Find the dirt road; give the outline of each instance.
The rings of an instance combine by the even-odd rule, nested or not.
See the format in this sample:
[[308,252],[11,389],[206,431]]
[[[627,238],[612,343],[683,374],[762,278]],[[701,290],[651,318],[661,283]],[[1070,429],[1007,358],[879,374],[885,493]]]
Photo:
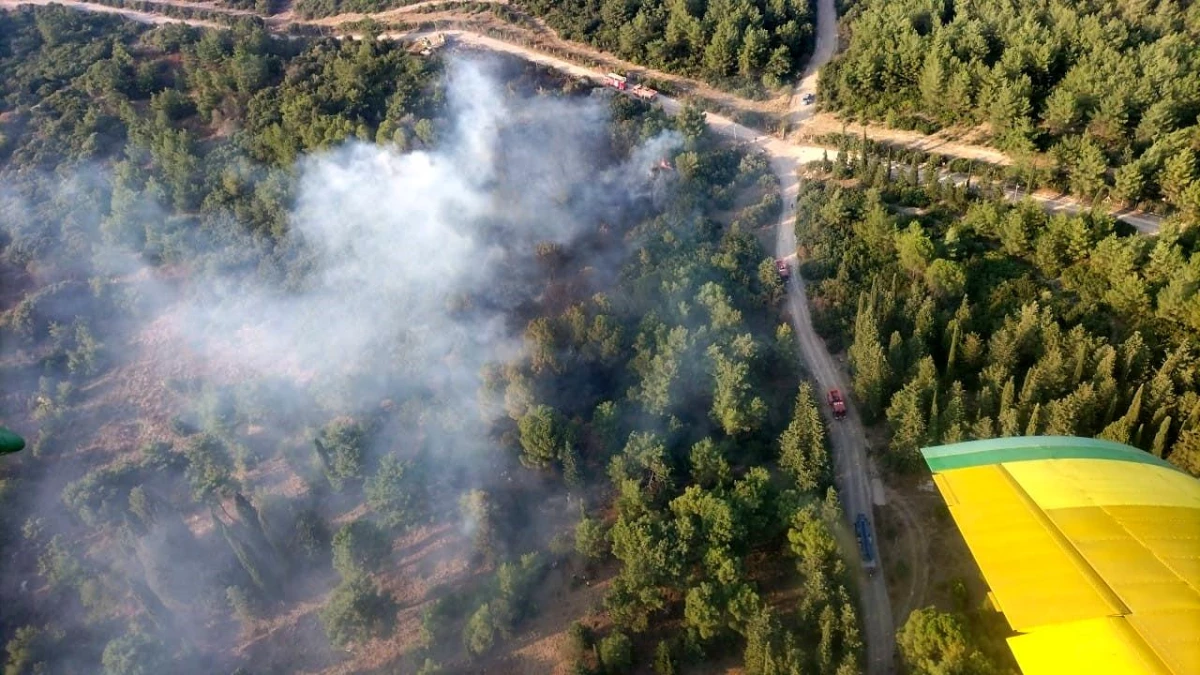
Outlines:
[[[763,148],[772,155],[772,166],[780,181],[784,207],[777,228],[777,256],[788,260],[793,270],[788,283],[788,304],[802,360],[817,386],[819,396],[832,389],[850,392],[848,372],[833,357],[813,328],[802,277],[792,261],[797,248],[794,229],[796,199],[799,185],[798,170],[802,162],[792,153],[780,153],[768,143]],[[827,407],[822,406],[827,423],[835,468],[835,480],[845,512],[845,524],[851,529],[858,514],[864,514],[869,521],[873,540],[879,542],[874,520],[871,486],[875,471],[867,452],[866,434],[856,408],[848,400],[846,417],[836,421]],[[894,625],[883,564],[880,558],[875,575],[862,574],[858,566],[852,564],[850,569],[859,569],[860,609],[866,647],[866,672],[874,674],[893,673],[895,644]],[[804,100],[807,95],[814,95],[820,69],[832,58],[837,46],[837,18],[834,0],[819,0],[817,20],[818,33],[813,57],[794,93],[789,117],[792,125],[802,127],[811,120],[814,106]],[[793,148],[803,147],[779,141]],[[876,545],[876,557],[882,555]]]
[[[858,514],[863,513],[871,524],[873,541],[880,542],[875,529],[871,485],[876,473],[866,452],[866,435],[857,411],[850,402],[845,419],[835,421],[827,407],[823,410],[829,427],[835,467],[835,479],[845,511],[846,524],[849,529]],[[831,389],[850,391],[848,373],[834,358],[813,328],[806,297],[804,281],[795,265],[788,284],[788,306],[796,333],[801,357],[817,386],[819,396]],[[859,573],[861,615],[866,647],[866,671],[872,673],[888,673],[894,670],[894,623],[881,559],[876,564],[880,572],[870,576]],[[813,56],[794,92],[790,107],[789,121],[795,130],[803,133],[812,120],[815,106],[805,98],[815,96],[819,72],[836,51],[838,38],[835,0],[819,0],[817,8],[817,38]],[[796,249],[794,224],[796,198],[799,185],[797,170],[807,159],[800,160],[791,153],[776,153],[770,146],[763,148],[772,154],[772,167],[780,179],[784,206],[777,229],[777,255],[792,262]]]
[[[866,450],[866,436],[857,410],[852,402],[847,401],[847,414],[843,420],[834,420],[827,407],[822,406],[829,428],[835,468],[835,478],[849,528],[858,514],[864,514],[871,524],[872,538],[877,542],[872,503],[871,481],[876,472]],[[820,393],[834,388],[846,392],[851,390],[849,378],[844,367],[835,360],[813,327],[806,297],[804,281],[793,264],[793,273],[788,283],[788,306],[792,317],[802,358]],[[882,572],[870,577],[860,573],[859,577],[864,635],[867,648],[867,673],[891,673],[894,669],[894,625],[886,583]],[[792,170],[790,184],[784,185],[792,194],[784,198],[785,207],[777,230],[777,252],[780,257],[794,256],[796,248],[794,221],[795,192],[798,183]],[[777,171],[788,168],[788,162],[776,160]],[[877,545],[878,567],[883,570],[882,553]]]
[[38,5],[45,6],[53,4],[57,4],[89,12],[119,14],[134,21],[151,24],[186,23],[197,27],[218,28],[224,28],[228,27],[215,22],[198,19],[180,19],[142,11],[83,2],[76,2],[72,0],[0,0],[0,9],[15,9],[22,5]]
[[888,514],[893,515],[903,530],[903,534],[899,539],[905,543],[908,570],[907,593],[897,593],[901,604],[893,615],[898,630],[912,611],[918,608],[919,604],[925,602],[929,581],[929,537],[920,519],[913,509],[906,496],[895,490],[885,489]]
[[820,69],[832,58],[838,47],[838,34],[836,8],[834,0],[818,0],[817,9],[817,34],[813,54],[799,82],[793,92],[789,107],[789,124],[794,128],[805,123],[814,114],[815,106],[812,102],[805,103],[805,97],[815,97]]

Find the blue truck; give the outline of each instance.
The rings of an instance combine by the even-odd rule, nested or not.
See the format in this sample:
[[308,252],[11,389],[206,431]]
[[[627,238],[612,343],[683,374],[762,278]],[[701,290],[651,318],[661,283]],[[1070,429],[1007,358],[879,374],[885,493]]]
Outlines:
[[877,567],[877,563],[869,523],[864,513],[859,513],[856,518],[855,523],[855,532],[863,562],[864,569],[867,571],[868,576],[873,576]]

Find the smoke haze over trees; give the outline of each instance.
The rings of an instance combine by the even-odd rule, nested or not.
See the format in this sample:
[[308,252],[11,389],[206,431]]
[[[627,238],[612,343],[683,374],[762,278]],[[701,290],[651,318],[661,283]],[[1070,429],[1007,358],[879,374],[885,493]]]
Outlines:
[[[673,122],[657,109],[505,61],[420,59],[392,42],[276,39],[249,21],[222,31],[147,26],[50,7],[0,13],[0,419],[32,439],[30,451],[0,465],[4,574],[0,579],[0,619],[10,672],[202,672],[323,670],[352,658],[355,668],[461,669],[503,656],[507,644],[551,605],[577,606],[573,662],[617,673],[634,662],[684,663],[726,654],[743,655],[749,672],[768,672],[771,663],[854,672],[862,643],[835,535],[839,520],[822,433],[808,389],[797,398],[791,334],[774,313],[782,292],[771,261],[752,234],[780,199],[765,158],[719,144],[692,107]],[[804,602],[777,605],[780,591]],[[771,476],[777,458],[790,473]]]

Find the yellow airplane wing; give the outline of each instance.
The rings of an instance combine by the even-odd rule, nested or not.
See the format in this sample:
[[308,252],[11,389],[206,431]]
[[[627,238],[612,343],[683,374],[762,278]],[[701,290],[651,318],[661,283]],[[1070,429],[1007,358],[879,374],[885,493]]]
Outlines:
[[1188,675],[1200,673],[1200,482],[1144,451],[1104,440],[1066,437],[1023,437],[974,441],[923,449],[937,486],[992,592],[992,597],[1017,635],[1007,640],[1024,674],[1123,674]]

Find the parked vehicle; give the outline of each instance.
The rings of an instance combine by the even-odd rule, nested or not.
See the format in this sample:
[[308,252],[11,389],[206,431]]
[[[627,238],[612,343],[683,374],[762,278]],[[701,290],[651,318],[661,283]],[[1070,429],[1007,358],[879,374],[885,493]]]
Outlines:
[[877,566],[877,562],[874,553],[869,521],[863,513],[859,513],[856,518],[855,523],[855,532],[864,566],[869,576],[873,576]]
[[657,98],[658,92],[655,90],[639,84],[632,86],[631,93],[635,96],[646,101],[653,101]]

